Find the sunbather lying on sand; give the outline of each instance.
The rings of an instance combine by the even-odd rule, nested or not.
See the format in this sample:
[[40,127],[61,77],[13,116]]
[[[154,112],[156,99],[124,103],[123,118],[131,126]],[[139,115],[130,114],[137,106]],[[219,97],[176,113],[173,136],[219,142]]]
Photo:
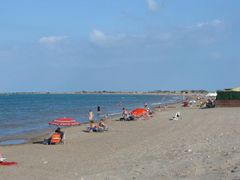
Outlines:
[[88,128],[87,126],[87,131],[85,132],[101,132],[109,130],[108,129],[107,125],[102,121],[104,120],[100,120],[100,121],[97,125],[93,122],[95,121],[90,122],[90,126]]

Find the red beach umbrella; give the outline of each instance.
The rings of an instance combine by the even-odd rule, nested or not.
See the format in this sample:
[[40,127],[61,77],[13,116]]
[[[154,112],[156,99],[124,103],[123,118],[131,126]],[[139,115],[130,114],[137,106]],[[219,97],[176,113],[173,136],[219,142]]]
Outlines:
[[147,110],[143,108],[138,108],[134,109],[132,112],[131,110],[131,115],[135,117],[139,117],[143,116],[147,114]]
[[64,117],[62,118],[58,118],[54,120],[49,122],[49,125],[64,126],[76,126],[81,124],[75,120],[76,119]]

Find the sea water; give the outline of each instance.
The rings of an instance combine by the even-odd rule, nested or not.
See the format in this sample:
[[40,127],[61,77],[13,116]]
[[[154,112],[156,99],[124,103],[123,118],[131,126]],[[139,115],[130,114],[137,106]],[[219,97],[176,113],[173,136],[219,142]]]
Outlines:
[[[94,111],[95,119],[99,119],[104,116],[108,115],[110,117],[117,114],[120,114],[123,107],[131,110],[137,107],[143,107],[146,102],[149,106],[173,103],[183,100],[183,96],[165,95],[134,95],[112,94],[41,94],[2,94],[0,97],[0,139],[11,136],[15,136],[21,134],[25,134],[37,131],[45,130],[49,127],[48,122],[57,118],[64,117],[70,117],[75,119],[80,122],[88,122],[88,111],[90,110]],[[97,116],[97,106],[100,106],[101,110],[101,115]]]

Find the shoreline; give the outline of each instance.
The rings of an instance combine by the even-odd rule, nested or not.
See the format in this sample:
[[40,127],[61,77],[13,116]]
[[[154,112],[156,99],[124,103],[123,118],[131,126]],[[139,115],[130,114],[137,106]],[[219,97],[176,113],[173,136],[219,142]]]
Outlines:
[[[37,142],[42,141],[46,138],[50,137],[55,128],[56,130],[57,126],[54,127],[54,129],[52,125],[52,128],[49,127],[48,129],[40,130],[36,132],[31,132],[22,134],[18,134],[1,138],[0,144],[0,148],[2,146],[10,146],[28,144],[34,144],[34,142]],[[87,120],[86,122],[82,122],[81,125],[77,126],[67,127],[61,127],[61,128],[63,131],[67,129],[76,128],[76,127],[89,125],[89,123]],[[118,121],[116,120],[120,119],[121,115],[114,115],[114,117],[111,117],[105,120],[109,121]],[[176,103],[171,103],[163,105],[164,106],[172,105],[175,106],[176,104],[176,106],[180,104],[180,102]],[[159,110],[160,108],[157,106],[153,108],[154,112]],[[9,142],[15,142],[13,143],[7,143]],[[94,121],[97,122],[99,121]]]
[[[13,145],[30,144],[34,142],[35,141],[40,141],[42,138],[42,140],[50,135],[53,131],[54,128],[55,130],[57,126],[49,126],[48,128],[40,130],[33,131],[25,133],[18,134],[2,137],[0,139],[0,147],[3,146]],[[188,97],[186,96],[182,96],[183,98],[183,100],[178,100],[178,101],[170,103],[155,103],[155,105],[150,105],[150,106],[153,110],[159,107],[160,106],[165,106],[177,104],[181,103],[182,101]],[[120,118],[121,116],[121,111],[118,112],[120,113],[114,113],[114,115],[110,115],[109,118],[110,120],[115,121],[115,120]],[[90,123],[87,121],[83,121],[85,122],[81,122],[81,125],[87,125]],[[61,127],[63,129],[70,128],[72,127]],[[150,94],[148,95],[152,95],[154,94]],[[168,95],[171,96],[173,95]],[[178,96],[180,95],[175,95]],[[102,119],[101,117],[100,119]]]
[[168,95],[185,96],[191,96],[196,95],[203,94],[205,93],[199,92],[192,93],[190,92],[186,93],[182,93],[179,91],[180,92],[175,91],[159,92],[142,92],[138,91],[140,92],[8,92],[0,93],[0,95],[66,95],[64,94],[69,95],[67,94],[72,95],[106,95]]
[[[0,148],[1,147],[8,146],[20,146],[26,144],[34,144],[39,143],[44,140],[44,139],[49,137],[58,126],[49,126],[49,128],[48,129],[40,130],[36,132],[32,132],[21,134],[17,134],[12,136],[8,136],[1,139],[0,144]],[[160,104],[158,105],[152,106],[152,110],[155,112],[161,111],[162,107],[165,111],[167,107],[168,108],[176,108],[177,106],[181,106],[183,100],[179,100],[179,101],[171,103]],[[78,127],[82,128],[83,127],[88,127],[86,126],[90,124],[89,123],[87,120],[86,122],[82,122],[79,126],[63,127],[60,128],[64,131],[65,131],[69,129],[70,130],[74,128],[78,128]],[[107,121],[117,121],[120,119],[121,115],[121,113],[118,114],[120,115],[116,115],[109,117],[111,118],[104,119]],[[16,139],[16,142],[19,140],[20,143],[15,143],[11,144],[6,143],[6,145],[5,142],[11,141],[15,141]],[[1,143],[5,143],[3,145]],[[94,121],[97,122],[99,121]]]

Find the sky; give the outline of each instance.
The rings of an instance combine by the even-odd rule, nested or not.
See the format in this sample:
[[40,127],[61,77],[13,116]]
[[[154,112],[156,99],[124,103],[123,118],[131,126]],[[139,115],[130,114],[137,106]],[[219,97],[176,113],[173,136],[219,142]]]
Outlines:
[[211,91],[227,88],[240,86],[240,80],[238,79],[240,63],[240,54],[239,50],[240,40],[240,25],[239,21],[240,15],[240,0],[234,0],[123,0],[119,1],[111,0],[43,0],[39,1],[25,0],[1,0],[0,5],[0,92],[19,92],[48,91],[52,92],[75,91],[91,91],[100,90],[123,91],[171,90],[194,89],[205,89]]

